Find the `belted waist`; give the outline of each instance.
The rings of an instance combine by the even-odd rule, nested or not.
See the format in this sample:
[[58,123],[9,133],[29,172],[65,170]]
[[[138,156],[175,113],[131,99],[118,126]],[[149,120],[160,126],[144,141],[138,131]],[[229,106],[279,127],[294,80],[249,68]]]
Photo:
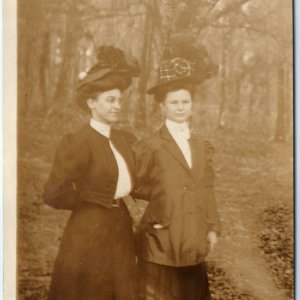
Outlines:
[[85,201],[90,202],[97,204],[98,204],[107,208],[118,207],[120,206],[121,201],[123,198],[114,199],[113,197],[107,194],[103,193],[88,191],[82,191],[78,190],[80,202],[81,201]]

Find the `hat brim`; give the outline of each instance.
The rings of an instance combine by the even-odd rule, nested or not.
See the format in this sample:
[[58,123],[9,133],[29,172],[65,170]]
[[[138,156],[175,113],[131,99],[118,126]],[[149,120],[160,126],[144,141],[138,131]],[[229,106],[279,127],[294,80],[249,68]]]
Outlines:
[[146,93],[152,95],[156,93],[157,91],[163,87],[173,83],[184,82],[189,82],[193,84],[199,84],[199,79],[193,76],[185,76],[183,77],[177,77],[174,79],[157,83],[157,84],[149,89],[148,89]]
[[77,91],[77,96],[76,101],[78,105],[86,111],[89,111],[86,101],[88,98],[92,98],[96,96],[100,93],[104,91],[114,89],[112,88],[117,88],[121,91],[125,90],[131,85],[132,79],[129,74],[128,70],[123,70],[107,69],[104,73],[102,71],[100,75],[97,71],[98,75],[95,80],[90,80],[83,82],[81,80],[76,89]]
[[109,68],[103,68],[96,72],[88,75],[83,79],[78,82],[76,89],[78,91],[82,89],[84,87],[96,81],[100,80],[106,76],[110,74],[115,73],[125,75],[129,74],[131,73],[127,70],[121,70],[123,69],[118,70]]

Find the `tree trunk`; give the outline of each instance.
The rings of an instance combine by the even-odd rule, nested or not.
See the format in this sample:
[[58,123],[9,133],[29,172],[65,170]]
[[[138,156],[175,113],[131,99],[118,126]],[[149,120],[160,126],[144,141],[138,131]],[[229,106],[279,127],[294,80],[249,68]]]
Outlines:
[[136,115],[136,120],[135,125],[139,130],[146,131],[148,125],[147,120],[146,93],[149,76],[149,70],[150,64],[151,54],[153,27],[151,14],[152,8],[152,1],[150,1],[147,8],[147,12],[145,16],[144,31],[144,37],[142,54],[140,62],[141,67],[141,71],[138,89],[139,105]]
[[78,63],[75,58],[76,54],[78,41],[80,37],[80,23],[77,21],[81,19],[80,18],[77,11],[75,2],[66,16],[65,32],[64,39],[63,38],[64,43],[62,51],[62,64],[59,72],[57,85],[53,101],[54,105],[58,103],[66,104],[73,97],[74,93],[74,73],[76,73]]
[[227,34],[224,29],[223,39],[222,56],[222,64],[220,70],[220,97],[221,101],[220,103],[218,121],[218,127],[222,129],[225,125],[224,116],[225,104],[227,100],[226,90],[227,72],[227,63],[228,55],[227,51],[228,42],[228,38]]
[[285,117],[286,111],[285,98],[286,98],[284,86],[285,86],[285,73],[284,66],[279,64],[277,72],[278,73],[277,94],[277,109],[276,126],[274,140],[277,141],[284,141],[285,139]]
[[44,52],[44,40],[47,35],[47,17],[43,9],[42,3],[34,1],[20,1],[18,5],[18,71],[18,89],[19,111],[20,115],[24,116],[31,111],[35,111],[40,109],[44,106],[43,87],[43,73],[41,73],[42,68],[41,64],[43,60]]
[[47,29],[43,37],[42,46],[43,52],[41,53],[39,66],[40,88],[39,86],[42,101],[41,106],[43,110],[46,110],[50,99],[49,100],[50,96],[49,90],[52,88],[48,85],[48,76],[47,76],[50,66],[49,67],[50,57],[50,33]]

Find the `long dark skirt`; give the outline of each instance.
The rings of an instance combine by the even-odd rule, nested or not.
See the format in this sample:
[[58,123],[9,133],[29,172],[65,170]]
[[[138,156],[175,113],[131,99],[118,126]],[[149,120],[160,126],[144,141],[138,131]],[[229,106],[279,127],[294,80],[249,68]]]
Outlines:
[[122,202],[119,208],[106,209],[99,206],[85,202],[82,202],[79,206],[72,214],[68,222],[63,235],[59,252],[55,263],[49,295],[49,300],[115,300],[131,300],[136,299],[136,269],[134,244],[131,219],[124,203]]
[[211,300],[209,289],[206,266],[205,262],[194,266],[182,267],[174,267],[166,266],[140,260],[139,263],[139,276],[140,282],[139,295],[139,299],[144,300]]

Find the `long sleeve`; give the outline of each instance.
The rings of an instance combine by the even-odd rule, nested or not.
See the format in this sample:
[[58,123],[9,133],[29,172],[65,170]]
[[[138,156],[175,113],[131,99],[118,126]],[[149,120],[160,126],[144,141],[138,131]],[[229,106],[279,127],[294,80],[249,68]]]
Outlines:
[[144,213],[143,221],[149,224],[159,224],[163,226],[167,226],[169,225],[172,208],[171,202],[168,201],[168,197],[164,187],[164,172],[159,160],[156,156],[156,151],[150,148],[145,142],[141,141],[134,144],[133,146],[133,150],[135,154],[136,162],[136,184],[132,195],[137,198],[151,202]]
[[134,197],[148,201],[152,200],[151,199],[151,169],[153,168],[154,162],[152,151],[149,148],[144,142],[140,141],[133,144],[132,148],[135,158],[135,162],[136,166],[135,175],[136,183],[134,189],[131,194]]
[[78,195],[75,183],[82,175],[88,161],[88,148],[84,141],[81,140],[70,134],[65,136],[64,136],[58,146],[50,175],[44,187],[43,199],[46,204],[58,209],[74,209],[78,200]]
[[207,203],[206,201],[207,217],[207,222],[209,225],[209,229],[210,231],[214,231],[218,234],[220,234],[221,230],[221,226],[219,216],[217,209],[214,191],[214,182],[215,176],[213,166],[213,161],[214,149],[210,142],[206,141],[205,142],[205,151],[206,155],[205,168],[205,177],[206,195]]

